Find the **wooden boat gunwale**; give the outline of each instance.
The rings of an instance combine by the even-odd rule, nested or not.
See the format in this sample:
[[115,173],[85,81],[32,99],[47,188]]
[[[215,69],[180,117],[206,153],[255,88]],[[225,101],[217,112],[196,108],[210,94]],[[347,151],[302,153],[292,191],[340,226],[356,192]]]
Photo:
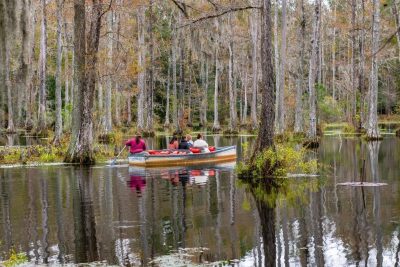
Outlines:
[[[181,154],[164,154],[162,155],[158,154],[154,155],[148,154],[141,154],[141,153],[128,156],[129,157],[138,157],[151,158],[155,158],[159,157],[159,158],[178,157],[185,157],[189,156],[193,157],[197,157],[201,155],[214,155],[218,153],[227,151],[229,150],[236,149],[236,146],[228,146],[226,147],[220,147],[215,149],[217,150],[210,152],[201,153]],[[188,150],[176,149],[178,151],[190,151]],[[165,151],[169,149],[163,149],[165,150],[161,150],[161,151]]]
[[[138,154],[131,155],[128,157],[129,165],[137,166],[150,167],[174,166],[178,166],[180,165],[184,166],[196,164],[211,163],[219,163],[232,161],[237,158],[236,151],[236,146],[229,146],[225,147],[221,147],[212,152],[201,153],[183,154],[166,154],[162,155]],[[226,155],[222,154],[224,153],[229,153]]]

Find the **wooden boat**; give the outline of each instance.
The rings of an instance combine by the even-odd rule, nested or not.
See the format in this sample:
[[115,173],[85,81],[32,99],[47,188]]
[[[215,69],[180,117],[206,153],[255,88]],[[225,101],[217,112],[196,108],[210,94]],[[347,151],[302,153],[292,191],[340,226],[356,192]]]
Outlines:
[[214,152],[196,153],[189,153],[189,151],[184,154],[151,154],[145,153],[133,154],[128,157],[129,165],[135,166],[150,167],[184,166],[195,165],[201,164],[229,162],[236,160],[237,155],[236,152],[236,146],[229,146],[227,147],[222,147],[216,148]]

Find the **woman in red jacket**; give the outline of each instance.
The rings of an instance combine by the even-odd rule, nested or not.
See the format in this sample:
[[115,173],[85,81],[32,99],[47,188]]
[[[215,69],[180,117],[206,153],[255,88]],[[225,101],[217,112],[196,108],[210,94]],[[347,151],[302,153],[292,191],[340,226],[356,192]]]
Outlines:
[[131,154],[135,154],[140,153],[146,150],[146,145],[144,140],[142,139],[140,134],[136,134],[136,137],[127,141],[125,145],[130,147],[130,152]]

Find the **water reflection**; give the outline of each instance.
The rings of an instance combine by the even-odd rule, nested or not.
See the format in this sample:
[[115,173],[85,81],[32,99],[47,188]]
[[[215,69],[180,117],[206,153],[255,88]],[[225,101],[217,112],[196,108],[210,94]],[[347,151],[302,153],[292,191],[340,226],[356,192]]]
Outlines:
[[[319,150],[313,156],[329,170],[328,175],[317,178],[293,178],[278,187],[265,187],[261,198],[253,198],[261,188],[256,190],[247,189],[238,182],[233,171],[234,165],[198,166],[187,168],[142,169],[125,166],[108,167],[104,166],[82,169],[71,166],[16,168],[0,169],[0,260],[5,258],[11,246],[27,253],[31,264],[44,264],[104,261],[108,264],[139,266],[143,265],[162,266],[190,265],[211,263],[223,265],[248,266],[345,266],[353,265],[392,266],[398,264],[400,247],[399,208],[400,169],[398,165],[400,144],[398,139],[386,139],[377,143],[367,143],[355,138],[323,138]],[[369,182],[385,182],[389,186],[377,187],[343,187],[336,184],[351,181],[359,182],[364,159],[365,163],[365,180]],[[207,142],[223,145],[238,144],[241,152],[240,144],[245,138],[208,137]],[[154,139],[152,145],[158,148],[166,139]]]

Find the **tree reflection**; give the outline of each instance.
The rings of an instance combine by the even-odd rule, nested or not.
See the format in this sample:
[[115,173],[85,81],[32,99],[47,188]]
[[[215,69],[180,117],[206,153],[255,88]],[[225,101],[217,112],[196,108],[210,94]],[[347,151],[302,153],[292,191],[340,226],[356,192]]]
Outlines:
[[91,176],[91,170],[89,169],[80,168],[76,172],[76,177],[74,195],[73,201],[74,215],[75,250],[75,261],[80,263],[98,261],[98,252],[96,240],[96,226],[94,214],[93,204]]
[[[272,197],[278,188],[277,184],[272,181],[272,179],[266,179],[261,182],[260,186],[251,188],[252,193],[255,198],[255,200],[260,220],[261,226],[261,230],[263,242],[264,256],[264,266],[275,266],[276,260],[276,254],[275,223],[275,219],[276,197]],[[264,201],[266,196],[272,198],[268,201]],[[261,189],[263,192],[265,196],[261,197],[260,196]]]
[[[295,180],[274,178],[262,178],[256,183],[246,185],[254,197],[260,221],[261,234],[263,242],[264,262],[263,266],[276,266],[277,262],[280,267],[280,257],[277,253],[277,246],[280,250],[281,245],[277,243],[281,241],[279,235],[280,227],[279,222],[281,220],[276,217],[278,213],[283,215],[283,239],[285,251],[285,264],[289,266],[289,253],[288,234],[290,234],[287,219],[287,208],[290,206],[296,206],[301,207],[307,200],[305,196],[319,190],[322,180],[314,179]],[[322,244],[322,222],[320,221],[321,215],[321,197],[309,200],[311,200],[310,207],[316,212],[314,216],[319,217],[319,221],[314,218],[318,223],[313,233],[317,247],[323,245]],[[305,221],[306,213],[300,221],[301,236],[300,240],[301,252],[300,258],[302,265],[306,266],[309,262],[307,262],[309,253],[307,249],[302,251],[307,245],[307,231],[303,230],[311,226]],[[318,254],[323,252],[316,251],[316,263],[324,265],[323,255]],[[277,203],[282,201],[284,210],[278,212]],[[317,250],[321,250],[321,247],[318,247]]]

